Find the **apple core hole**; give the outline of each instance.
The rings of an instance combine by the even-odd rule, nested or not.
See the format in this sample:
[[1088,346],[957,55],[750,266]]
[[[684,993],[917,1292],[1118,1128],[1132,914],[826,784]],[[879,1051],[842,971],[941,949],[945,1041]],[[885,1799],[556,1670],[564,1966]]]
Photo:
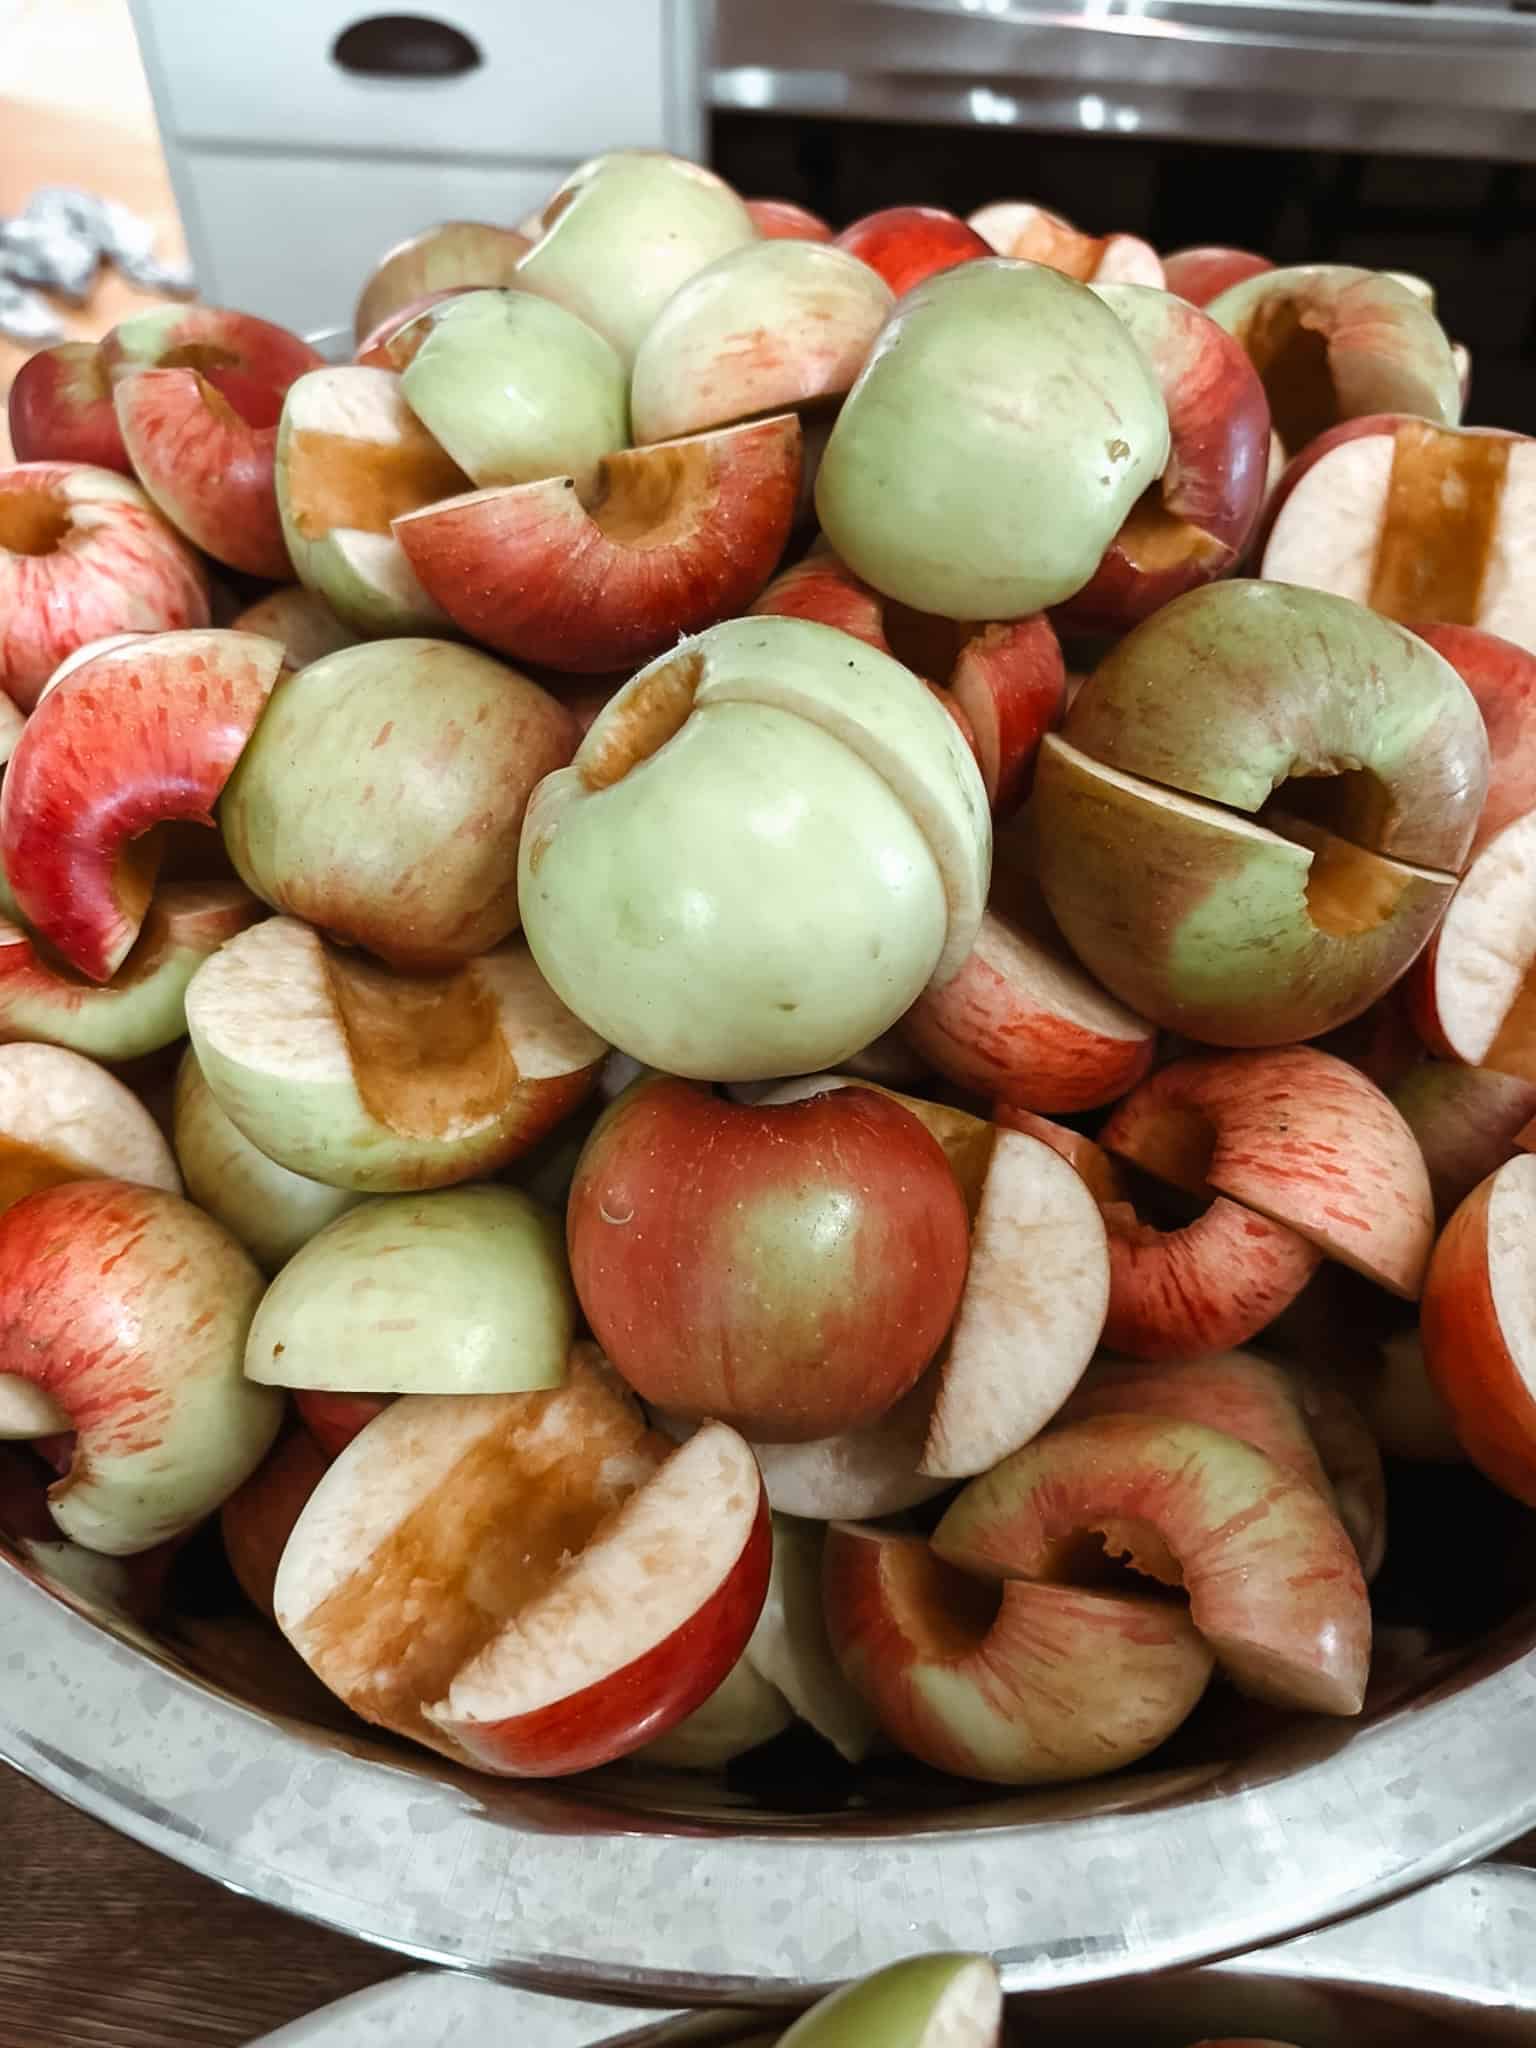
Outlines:
[[[1342,940],[1361,936],[1390,922],[1413,878],[1409,871],[1329,833],[1313,831],[1301,841],[1313,851],[1304,891],[1311,924],[1324,934]],[[1283,823],[1277,821],[1277,829],[1284,831]]]
[[18,555],[41,557],[56,552],[71,530],[72,518],[67,502],[53,491],[36,487],[0,493],[0,549]]
[[1339,421],[1342,409],[1331,366],[1328,333],[1310,323],[1303,308],[1292,297],[1275,295],[1263,302],[1242,340],[1268,395],[1273,426],[1289,456]]
[[579,751],[575,762],[588,789],[596,791],[612,787],[640,763],[658,752],[682,727],[693,710],[695,698],[704,677],[705,661],[701,653],[685,649],[637,678],[603,709]]
[[165,827],[157,826],[128,842],[119,852],[115,866],[113,891],[121,915],[136,928],[141,925],[152,897],[164,854],[166,840]]
[[1257,823],[1285,832],[1284,821],[1299,820],[1366,849],[1381,839],[1395,808],[1391,793],[1373,770],[1361,767],[1292,774],[1274,789],[1257,815]]
[[156,359],[154,366],[160,368],[189,368],[205,376],[212,371],[236,367],[241,360],[237,354],[214,343],[190,342],[174,347]]
[[1232,551],[1168,509],[1164,499],[1164,480],[1158,479],[1144,491],[1123,522],[1115,544],[1128,562],[1143,572],[1197,565],[1209,560],[1226,562]]
[[435,1139],[470,1130],[501,1111],[518,1082],[517,1068],[503,1032],[496,997],[470,966],[439,978],[401,976],[364,957],[328,948],[323,959],[332,1009],[346,1044],[354,1082],[365,1107],[382,1126],[405,1137]]
[[1218,1139],[1218,1130],[1211,1118],[1197,1109],[1170,1105],[1136,1125],[1134,1153],[1116,1154],[1134,1172],[1134,1182],[1164,1215],[1183,1206],[1167,1200],[1170,1189],[1205,1204],[1211,1199],[1208,1178]]
[[1163,1586],[1182,1590],[1184,1582],[1181,1567],[1162,1537],[1150,1523],[1135,1517],[1105,1517],[1101,1523],[1081,1529],[1068,1539],[1053,1559],[1053,1573],[1071,1583],[1098,1591],[1145,1594],[1148,1578]]
[[919,676],[941,687],[950,681],[961,654],[975,632],[973,625],[918,611],[891,599],[884,604],[882,621],[886,642],[895,658]]
[[881,1563],[893,1604],[901,1616],[902,1626],[923,1656],[941,1661],[959,1661],[974,1653],[993,1627],[1003,1603],[1004,1583],[978,1577],[940,1558],[922,1538],[894,1538]]
[[666,546],[690,519],[705,490],[710,463],[708,452],[697,442],[672,442],[616,453],[600,462],[590,483],[578,488],[583,507],[606,539],[625,547]]

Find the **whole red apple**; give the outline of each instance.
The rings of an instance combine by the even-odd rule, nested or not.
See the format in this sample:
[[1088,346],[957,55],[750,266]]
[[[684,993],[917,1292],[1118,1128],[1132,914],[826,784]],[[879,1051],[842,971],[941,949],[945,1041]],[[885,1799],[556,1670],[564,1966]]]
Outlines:
[[902,206],[885,209],[856,219],[836,237],[836,245],[865,262],[881,276],[898,297],[930,276],[972,259],[990,257],[994,252],[990,243],[972,227],[944,209],[928,206]]

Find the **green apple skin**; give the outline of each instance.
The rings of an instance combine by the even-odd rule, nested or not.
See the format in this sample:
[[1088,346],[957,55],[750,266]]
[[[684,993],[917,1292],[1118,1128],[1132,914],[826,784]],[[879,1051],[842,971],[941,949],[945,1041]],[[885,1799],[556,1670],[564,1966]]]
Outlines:
[[178,1068],[174,1102],[173,1127],[175,1150],[190,1197],[229,1231],[269,1275],[277,1272],[320,1229],[364,1198],[290,1172],[252,1145],[219,1107],[189,1047]]
[[626,367],[611,344],[565,307],[526,291],[476,291],[445,303],[431,319],[426,336],[401,377],[402,396],[422,423],[477,487],[518,484],[564,474],[586,482],[604,456],[629,444],[629,394]]
[[1124,773],[1252,814],[1290,777],[1316,778],[1364,768],[1369,776],[1337,791],[1343,803],[1334,827],[1356,843],[1385,855],[1454,874],[1464,863],[1487,790],[1487,734],[1474,697],[1448,662],[1414,634],[1347,598],[1281,584],[1236,579],[1177,598],[1118,643],[1077,694],[1063,736],[1088,755]]
[[1168,413],[1152,368],[1119,318],[1086,287],[1044,267],[1000,258],[970,262],[933,278],[903,297],[842,407],[820,465],[816,509],[829,543],[858,576],[907,606],[954,619],[1010,620],[1061,602],[1086,585],[1135,502],[1162,472],[1169,455]]
[[629,369],[645,332],[675,290],[716,258],[758,238],[744,204],[723,180],[699,166],[659,152],[614,152],[581,166],[554,194],[534,227],[539,239],[517,265],[516,286],[556,301],[609,340]]
[[1313,918],[1307,886],[1326,835],[1294,820],[1285,837],[1214,805],[1158,788],[1104,766],[1053,735],[1047,737],[1037,764],[1034,805],[1042,891],[1073,952],[1097,979],[1141,1015],[1206,1045],[1279,1046],[1314,1037],[1361,1013],[1408,968],[1442,917],[1455,886],[1453,878],[1360,855],[1382,890],[1382,919],[1359,931],[1330,930]]
[[1001,2034],[1002,1998],[996,1966],[984,1956],[952,1953],[913,1957],[881,1970],[828,1996],[804,2015],[780,2039],[779,2048],[994,2048]]
[[902,665],[829,628],[797,620],[754,617],[716,626],[645,669],[602,710],[569,768],[545,779],[528,805],[518,890],[527,939],[550,986],[580,1019],[643,1064],[696,1080],[753,1080],[833,1067],[886,1030],[934,976],[955,972],[976,936],[990,871],[991,827],[980,772],[948,714]]
[[501,943],[517,926],[517,853],[526,798],[543,776],[570,761],[578,740],[576,721],[552,696],[492,656],[451,642],[422,638],[394,638],[347,647],[282,680],[224,790],[218,811],[226,849],[243,881],[266,902],[409,972],[445,969]]
[[518,1190],[480,1184],[420,1195],[383,1197],[360,1206],[329,1224],[296,1253],[269,1287],[252,1323],[245,1354],[245,1375],[258,1383],[345,1392],[408,1393],[511,1393],[559,1386],[563,1379],[576,1316],[558,1221]]

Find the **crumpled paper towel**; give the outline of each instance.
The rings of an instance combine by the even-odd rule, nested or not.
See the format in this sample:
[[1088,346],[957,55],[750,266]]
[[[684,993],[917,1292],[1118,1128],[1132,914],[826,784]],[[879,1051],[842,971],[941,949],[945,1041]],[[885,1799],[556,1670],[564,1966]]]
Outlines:
[[181,296],[195,288],[189,268],[155,259],[151,225],[119,203],[68,187],[50,186],[37,191],[21,214],[0,220],[0,334],[20,343],[38,346],[61,339],[66,331],[45,291],[78,305],[87,301],[103,261],[146,290]]

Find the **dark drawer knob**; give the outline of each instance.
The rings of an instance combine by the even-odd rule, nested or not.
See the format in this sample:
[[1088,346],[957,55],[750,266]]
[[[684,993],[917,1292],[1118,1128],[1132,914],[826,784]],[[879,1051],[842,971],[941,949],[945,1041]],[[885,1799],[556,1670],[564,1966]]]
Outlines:
[[460,76],[478,68],[484,61],[479,47],[470,37],[451,24],[421,15],[375,15],[355,23],[340,33],[332,46],[331,59],[339,68],[359,76],[390,79],[445,78]]

